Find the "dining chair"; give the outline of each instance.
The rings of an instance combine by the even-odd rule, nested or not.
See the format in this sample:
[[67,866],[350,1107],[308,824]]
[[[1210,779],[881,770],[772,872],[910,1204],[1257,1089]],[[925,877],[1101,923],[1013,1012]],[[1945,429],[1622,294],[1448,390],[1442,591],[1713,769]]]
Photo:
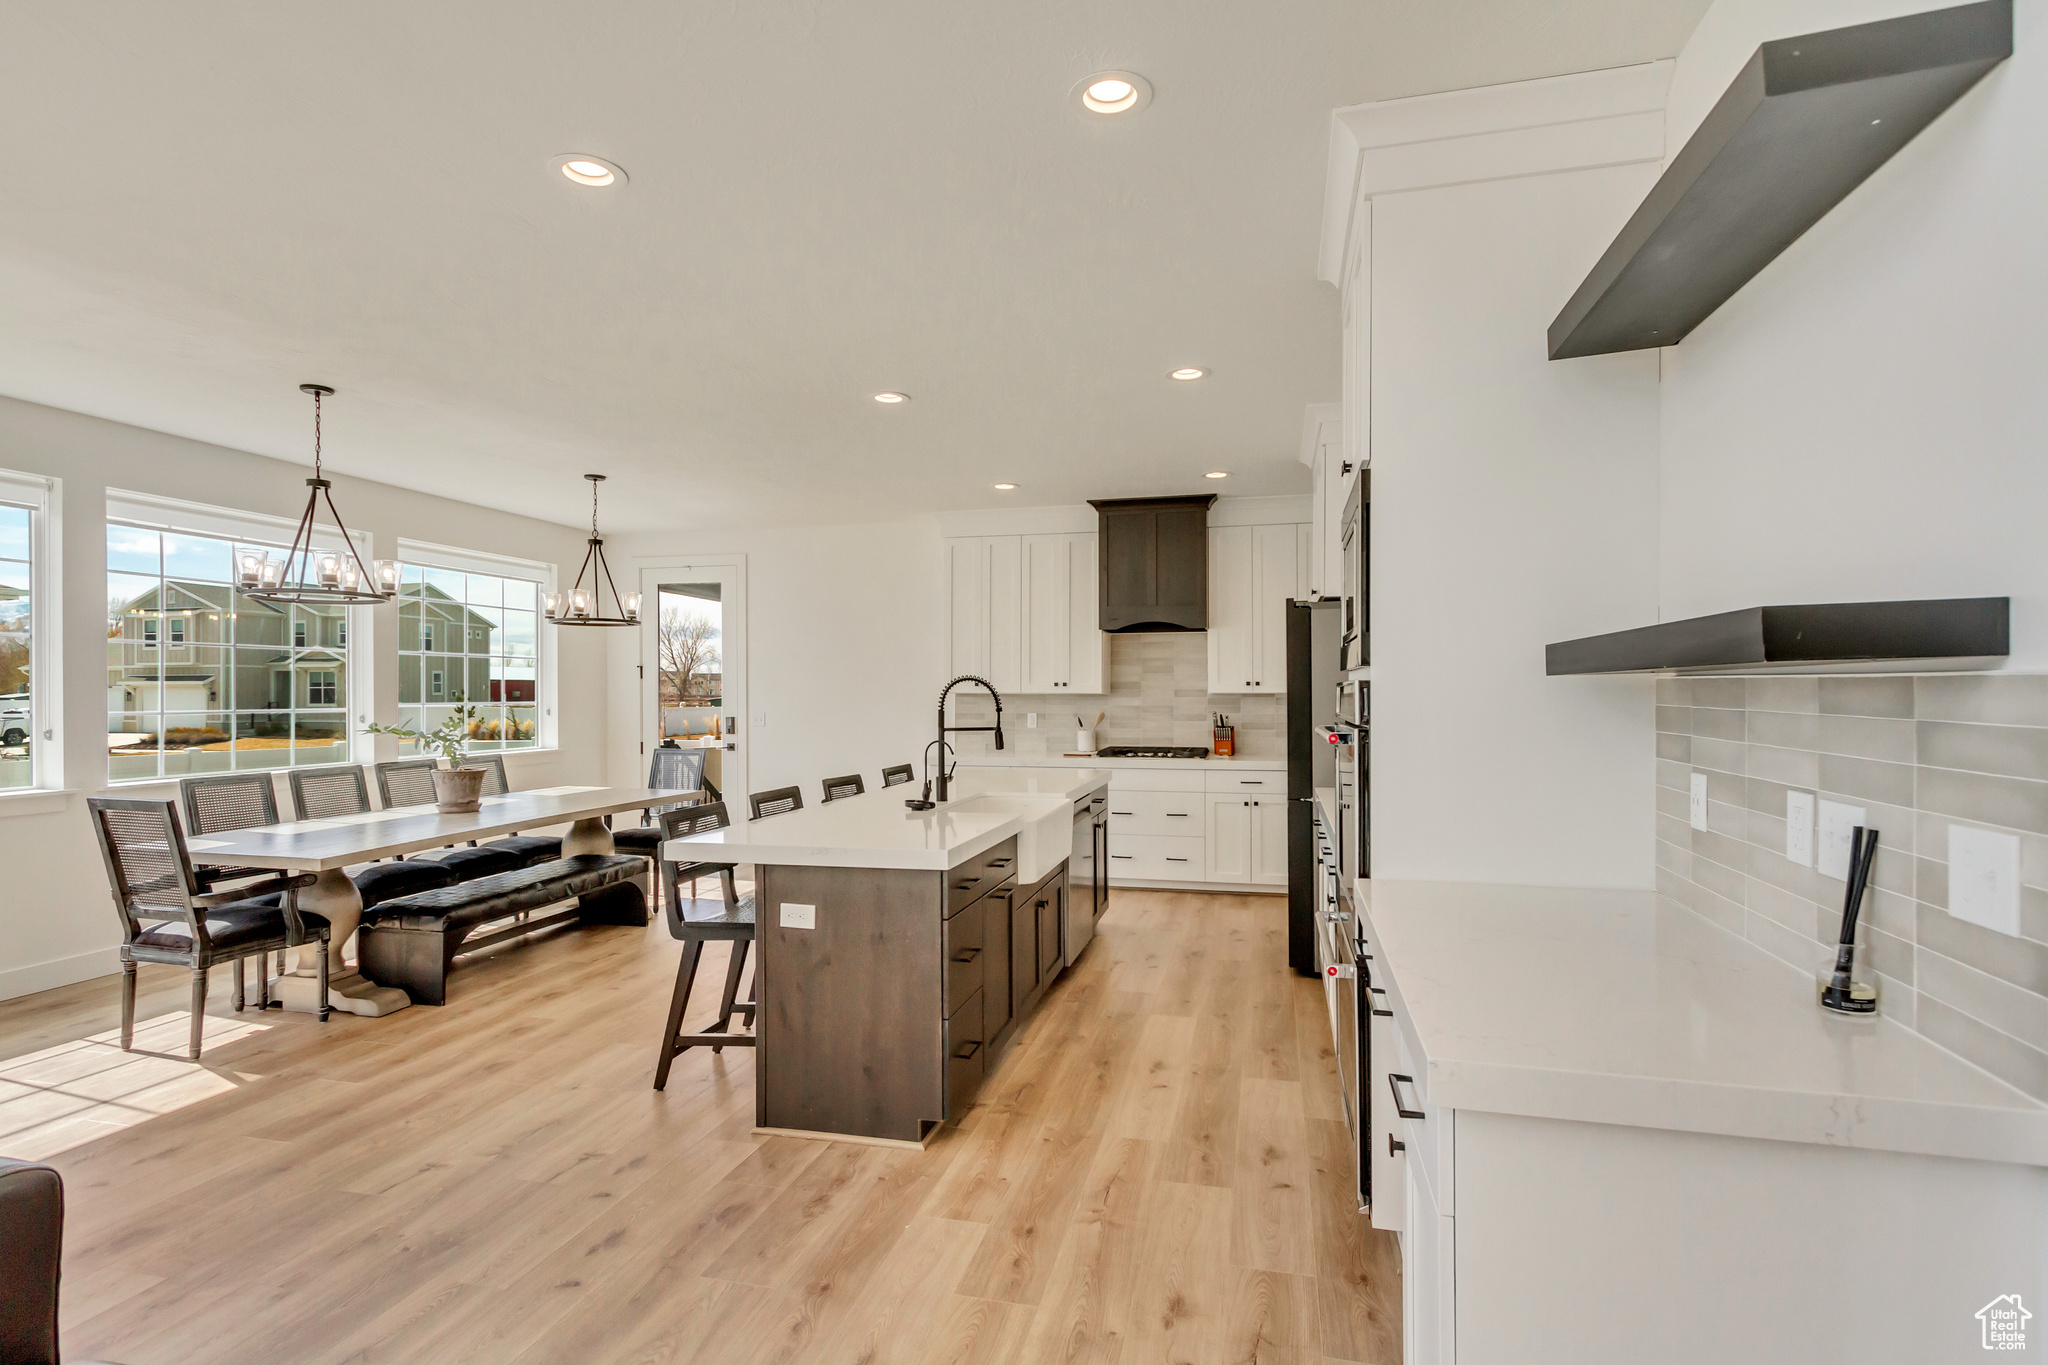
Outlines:
[[803,802],[800,789],[794,785],[751,794],[749,800],[752,819],[756,820],[803,809]]
[[915,780],[913,765],[904,764],[885,767],[882,771],[884,788],[910,783]]
[[[432,757],[373,764],[383,805],[387,809],[436,804],[431,772],[440,765]],[[519,869],[527,864],[514,851],[493,845],[479,846],[472,841],[468,846],[426,852],[408,860],[429,862],[452,869],[458,881],[466,881]]]
[[[188,967],[192,975],[189,1056],[200,1057],[209,968],[219,961],[235,963],[234,1009],[245,1008],[244,958],[258,957],[260,971],[269,952],[316,943],[319,1019],[328,1019],[329,924],[324,917],[296,910],[296,891],[314,882],[313,874],[276,875],[260,885],[208,893],[195,875],[172,801],[89,797],[88,805],[122,928],[121,1048],[132,1047],[137,965],[144,962]],[[252,893],[275,894],[277,902],[254,898]],[[268,979],[263,977],[263,1000],[268,1003]]]
[[[366,813],[371,810],[363,769],[352,765],[293,770],[288,779],[296,818],[301,821],[333,818]],[[366,908],[403,895],[450,886],[460,879],[454,866],[430,860],[376,862],[349,874]]]
[[[485,845],[511,851],[520,856],[522,867],[561,858],[562,839],[557,836],[525,836],[516,833],[487,840]],[[482,796],[498,796],[507,794],[510,790],[502,757],[496,754],[468,755],[466,765],[481,767],[485,773]]]
[[825,779],[822,784],[825,803],[857,795],[864,794],[864,785],[862,777],[858,773],[845,776]]
[[[195,837],[277,824],[280,818],[271,774],[264,770],[182,778],[179,782],[187,832]],[[202,882],[209,884],[274,875],[274,869],[247,867],[205,867],[196,872]]]
[[[755,896],[738,894],[731,862],[662,860],[661,878],[666,887],[665,917],[671,935],[684,943],[652,1088],[664,1090],[674,1058],[694,1046],[710,1046],[715,1054],[727,1045],[754,1047],[754,1035],[730,1030],[732,1015],[743,1014],[750,1028],[756,1023],[758,975],[744,1002],[737,998],[738,986],[756,936]],[[718,1019],[702,1033],[685,1034],[680,1030],[706,941],[721,940],[731,944]],[[661,817],[665,841],[729,827],[729,817],[722,801],[670,810]],[[722,897],[703,913],[694,895],[695,878],[717,874]],[[686,899],[678,893],[681,881],[690,879],[693,893]]]
[[703,749],[657,748],[651,756],[648,784],[650,789],[687,791],[697,794],[688,802],[678,802],[642,811],[640,827],[613,831],[614,845],[619,852],[633,853],[654,859],[665,836],[658,818],[661,814],[695,804],[703,798],[703,775],[706,753]]

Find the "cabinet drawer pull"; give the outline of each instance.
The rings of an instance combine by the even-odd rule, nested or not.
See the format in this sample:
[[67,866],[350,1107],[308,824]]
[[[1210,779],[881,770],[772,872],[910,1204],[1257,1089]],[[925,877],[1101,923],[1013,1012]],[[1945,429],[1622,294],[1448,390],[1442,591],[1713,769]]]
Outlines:
[[983,950],[977,947],[964,949],[954,955],[952,961],[960,963],[973,963]]
[[1413,1087],[1414,1081],[1412,1076],[1391,1072],[1387,1074],[1397,1114],[1402,1118],[1407,1119],[1426,1120],[1426,1114],[1420,1110],[1412,1110],[1404,1107],[1399,1091],[1399,1083],[1406,1082]]
[[1012,860],[1008,858],[991,859],[988,864],[990,867],[1003,867],[1008,865]]
[[[1374,1001],[1371,1012],[1374,1016],[1385,1017],[1394,1017],[1391,1010],[1379,1008],[1378,1003]],[[1387,993],[1383,988],[1373,987],[1367,987],[1373,996],[1383,996]]]
[[1390,1158],[1398,1153],[1405,1152],[1405,1143],[1396,1140],[1390,1131],[1388,1135],[1389,1154]]
[[1264,780],[1240,779],[1240,785],[1264,785]]
[[1121,816],[1128,817],[1132,815],[1132,812],[1124,811],[1117,811],[1113,810],[1109,813],[1114,816]]
[[978,1040],[963,1044],[960,1048],[956,1049],[952,1054],[955,1059],[964,1060],[972,1059],[980,1050],[982,1043]]
[[1177,862],[1184,863],[1190,860],[1184,857],[1176,857],[1168,856],[1165,860],[1169,862]]
[[1110,855],[1113,860],[1131,860],[1134,855],[1115,855]]
[[1167,812],[1167,818],[1190,818],[1189,813],[1177,812]]

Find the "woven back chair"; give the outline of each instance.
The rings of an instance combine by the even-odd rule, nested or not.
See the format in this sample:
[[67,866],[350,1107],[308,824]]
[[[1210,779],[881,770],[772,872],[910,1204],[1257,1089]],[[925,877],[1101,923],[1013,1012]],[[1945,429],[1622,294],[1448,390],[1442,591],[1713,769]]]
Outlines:
[[912,765],[905,764],[886,767],[881,771],[885,788],[914,782],[914,771]]
[[385,809],[421,805],[432,805],[437,801],[431,773],[439,765],[432,757],[373,764],[381,801]]
[[858,773],[839,777],[824,779],[822,784],[825,803],[857,795],[864,794],[864,781]]
[[804,808],[800,789],[794,786],[781,788],[751,794],[749,798],[751,817],[757,820]]
[[491,796],[504,795],[510,790],[502,758],[496,755],[469,755],[465,760],[465,766],[479,767],[484,770],[485,775],[480,795]]
[[[733,864],[715,858],[701,861],[661,861],[663,882],[666,886],[665,915],[670,934],[684,944],[652,1088],[664,1090],[674,1058],[693,1046],[708,1046],[717,1054],[725,1045],[755,1047],[754,1035],[730,1029],[733,1014],[743,1014],[751,1026],[758,1016],[753,987],[745,1001],[738,1000],[738,988],[756,933],[755,897],[738,895]],[[694,1034],[682,1032],[682,1023],[705,942],[727,940],[730,948],[718,1019],[708,1030]],[[665,839],[682,838],[729,827],[730,819],[722,801],[667,811],[661,818]],[[722,890],[722,901],[703,913],[695,897],[696,878],[716,873]],[[691,882],[691,896],[686,900],[677,891],[683,880]],[[716,854],[716,846],[707,846],[706,852]]]
[[362,813],[370,810],[367,785],[362,768],[353,765],[291,771],[288,778],[296,817],[300,820],[322,819]]

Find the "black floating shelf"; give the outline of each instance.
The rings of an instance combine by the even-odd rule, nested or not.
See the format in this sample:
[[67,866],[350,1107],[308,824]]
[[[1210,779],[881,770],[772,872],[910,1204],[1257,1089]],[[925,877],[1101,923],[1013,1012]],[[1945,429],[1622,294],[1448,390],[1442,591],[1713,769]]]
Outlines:
[[1891,664],[1906,672],[1911,664],[1959,667],[1976,660],[1988,664],[2009,654],[2009,597],[1755,607],[1546,645],[1546,673],[1552,675],[1680,671],[1886,671],[1881,665]]
[[2012,0],[1982,2],[1765,43],[1751,58],[1548,329],[1549,355],[1552,360],[1675,345],[2012,51]]

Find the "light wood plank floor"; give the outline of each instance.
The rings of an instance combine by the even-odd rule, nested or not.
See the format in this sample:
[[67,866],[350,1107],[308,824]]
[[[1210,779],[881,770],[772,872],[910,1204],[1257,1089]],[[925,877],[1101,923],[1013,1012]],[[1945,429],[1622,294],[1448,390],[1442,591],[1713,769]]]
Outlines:
[[448,1005],[372,1020],[230,1013],[218,979],[203,1062],[182,1062],[184,975],[148,968],[139,1015],[167,1056],[138,1060],[103,1041],[118,1019],[113,981],[97,981],[0,1004],[0,1152],[50,1152],[68,1187],[63,1303],[65,1357],[157,1362],[576,1362],[1096,1362],[1102,1365],[1400,1360],[1398,1252],[1350,1208],[1342,1125],[1320,984],[1286,972],[1283,899],[1118,891],[1096,942],[1055,988],[964,1119],[922,1152],[752,1135],[752,1052],[685,1053],[664,1095],[648,1087],[678,948],[660,928],[570,930],[459,968]]

